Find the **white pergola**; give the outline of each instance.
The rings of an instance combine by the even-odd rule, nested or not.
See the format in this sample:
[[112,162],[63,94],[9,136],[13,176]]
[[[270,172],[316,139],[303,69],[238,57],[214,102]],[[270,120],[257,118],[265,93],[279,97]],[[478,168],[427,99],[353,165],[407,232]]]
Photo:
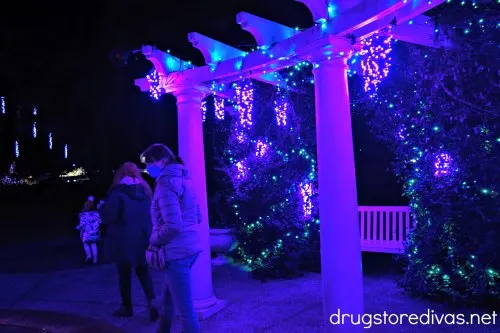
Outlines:
[[[347,79],[347,61],[357,41],[391,25],[394,38],[398,40],[433,47],[444,46],[435,40],[435,26],[423,13],[441,4],[445,0],[296,0],[303,3],[310,11],[316,24],[307,30],[300,31],[245,12],[239,13],[236,18],[241,27],[252,34],[259,48],[256,52],[247,53],[195,32],[189,34],[188,38],[192,45],[203,53],[206,65],[201,67],[194,67],[189,63],[150,46],[143,46],[142,52],[153,64],[160,77],[160,83],[163,89],[177,98],[179,154],[184,160],[196,185],[202,213],[202,239],[204,251],[193,268],[193,289],[195,304],[202,318],[211,315],[224,307],[224,302],[214,296],[212,285],[205,165],[201,109],[202,99],[212,93],[210,86],[212,82],[233,82],[247,77],[277,85],[276,76],[272,74],[286,67],[305,60],[312,62],[314,66],[316,127],[320,201],[320,229],[325,331],[351,332],[364,330],[361,325],[332,325],[329,321],[330,315],[340,311],[344,314],[364,314],[361,252],[358,222],[358,209],[349,95]],[[142,91],[149,91],[150,84],[146,77],[135,81]]]

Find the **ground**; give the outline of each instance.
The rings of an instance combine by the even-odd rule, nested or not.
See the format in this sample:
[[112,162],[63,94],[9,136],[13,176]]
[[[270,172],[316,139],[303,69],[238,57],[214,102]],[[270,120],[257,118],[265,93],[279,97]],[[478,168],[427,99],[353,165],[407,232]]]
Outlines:
[[[154,326],[148,322],[144,298],[138,282],[134,281],[134,295],[136,316],[130,319],[114,319],[109,315],[119,304],[115,267],[108,264],[86,267],[81,264],[82,255],[78,243],[68,241],[50,245],[34,244],[2,250],[0,256],[0,332],[25,333],[12,327],[2,329],[1,323],[44,328],[53,333],[126,333],[145,333],[154,332]],[[227,301],[227,308],[202,322],[204,332],[210,333],[231,332],[285,332],[289,333],[300,332],[314,333],[322,331],[321,279],[319,274],[307,274],[299,279],[262,282],[250,278],[248,274],[232,266],[214,268],[214,292],[218,297]],[[429,308],[438,313],[484,313],[486,310],[462,309],[450,309],[444,305],[408,296],[396,285],[397,273],[387,268],[388,256],[366,254],[364,258],[365,269],[364,282],[366,313],[426,313]],[[376,332],[475,332],[500,332],[500,326],[496,325],[442,326],[373,326],[369,331]],[[160,291],[162,278],[159,271],[153,273],[156,289]],[[29,331],[33,333],[42,331]]]

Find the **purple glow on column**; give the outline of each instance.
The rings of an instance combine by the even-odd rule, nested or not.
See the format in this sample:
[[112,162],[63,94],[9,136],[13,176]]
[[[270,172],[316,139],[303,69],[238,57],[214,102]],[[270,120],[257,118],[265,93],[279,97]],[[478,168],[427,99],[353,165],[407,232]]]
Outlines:
[[247,129],[253,124],[252,119],[252,115],[254,95],[254,91],[252,82],[245,83],[242,88],[239,83],[234,84],[236,95],[236,101],[237,101],[240,124],[241,127]]
[[269,145],[266,143],[260,140],[258,140],[256,146],[256,156],[259,157],[263,157],[267,152],[269,148]]
[[53,146],[53,139],[51,131],[49,134],[49,150],[52,150]]
[[206,118],[206,113],[207,109],[206,100],[203,100],[201,105],[202,117],[202,121],[205,122]]
[[15,157],[18,158],[20,156],[20,152],[19,145],[18,141],[15,141]]
[[437,155],[434,163],[435,171],[434,175],[437,177],[449,175],[451,171],[451,165],[453,160],[451,156],[447,153],[441,153]]
[[377,33],[365,39],[361,40],[362,49],[359,53],[361,57],[361,65],[363,73],[362,74],[364,78],[364,88],[365,92],[372,91],[377,91],[379,85],[389,72],[390,63],[391,59],[389,55],[392,50],[391,46],[392,38],[393,38],[390,27],[387,33]]
[[275,106],[274,110],[275,110],[276,121],[277,121],[278,126],[286,126],[287,122],[287,117],[288,103],[285,98],[282,97],[274,101]]
[[163,90],[161,83],[160,76],[156,70],[153,70],[150,74],[146,75],[146,78],[150,84],[150,95],[153,99],[159,100],[159,98],[162,94]]
[[64,146],[64,158],[67,159],[68,157],[68,146],[66,143]]
[[5,97],[3,96],[0,97],[1,101],[1,113],[4,114],[6,113],[6,106]]
[[33,138],[36,138],[37,136],[37,125],[35,120],[33,123],[32,132]]
[[312,202],[311,198],[313,194],[313,188],[311,183],[301,183],[300,186],[300,193],[302,197],[302,205],[303,209],[304,217],[310,217],[312,213]]
[[214,96],[214,102],[215,114],[216,118],[220,120],[224,120],[225,114],[225,109],[224,111],[225,105],[224,99],[220,97]]

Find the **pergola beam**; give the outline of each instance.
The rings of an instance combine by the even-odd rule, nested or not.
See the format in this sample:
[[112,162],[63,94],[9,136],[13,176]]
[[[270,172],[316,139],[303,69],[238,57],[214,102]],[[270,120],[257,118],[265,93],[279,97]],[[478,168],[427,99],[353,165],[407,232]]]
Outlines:
[[[205,60],[205,64],[209,65],[213,72],[217,71],[218,65],[222,62],[232,59],[246,56],[247,52],[233,47],[196,32],[192,32],[188,34],[188,39],[194,47],[198,49],[202,54]],[[274,85],[278,84],[278,74],[275,75],[271,73],[266,73],[254,78],[257,80]]]
[[443,47],[446,48],[453,48],[452,42],[443,36],[436,33],[436,28],[430,18],[423,15],[421,15],[412,19],[411,24],[407,22],[396,26],[393,29],[393,36],[398,40],[414,44],[435,48]]
[[291,37],[300,32],[300,31],[294,29],[286,26],[246,12],[241,12],[236,15],[236,20],[243,30],[247,31],[253,36],[256,41],[258,46],[262,48],[266,48]]
[[[406,13],[399,10],[405,8],[407,15],[401,16],[406,20],[411,19],[412,12],[416,15],[430,9],[441,3],[443,0],[436,0],[430,3],[426,0],[401,1],[395,2],[391,0],[376,0],[366,7],[365,3],[353,7],[341,15],[335,16],[330,20],[276,43],[267,50],[256,51],[243,56],[226,60],[218,63],[215,71],[210,65],[178,71],[171,71],[170,66],[166,66],[164,74],[168,74],[168,83],[165,87],[168,94],[183,86],[207,83],[216,80],[227,82],[249,77],[257,77],[270,72],[274,72],[293,64],[299,59],[301,49],[308,45],[319,41],[328,35],[345,36],[356,32],[378,20],[386,19],[384,24],[389,24],[395,13]],[[267,41],[272,40],[268,33],[275,30],[266,30],[269,24],[252,25],[254,29],[260,28],[259,33],[263,37],[261,39]],[[163,62],[161,58],[156,60],[155,67],[158,62]],[[278,25],[273,25],[275,29],[282,28]]]
[[389,16],[382,17],[377,20],[354,31],[354,35],[359,39],[364,38],[374,33],[393,24],[393,34],[396,39],[410,43],[432,47],[439,47],[447,45],[446,42],[434,40],[434,27],[430,18],[421,14],[426,11],[443,3],[445,0],[433,0],[430,5],[428,2],[417,2],[409,6],[404,6],[394,12]]

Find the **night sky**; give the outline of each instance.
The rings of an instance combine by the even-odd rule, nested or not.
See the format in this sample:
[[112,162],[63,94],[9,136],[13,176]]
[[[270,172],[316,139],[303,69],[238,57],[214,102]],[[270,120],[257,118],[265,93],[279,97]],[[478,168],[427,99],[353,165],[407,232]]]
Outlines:
[[[59,168],[61,163],[83,165],[88,168],[114,168],[125,160],[138,161],[138,154],[152,142],[163,142],[175,148],[177,134],[175,98],[164,95],[160,102],[154,102],[146,93],[142,93],[134,85],[134,78],[144,77],[153,66],[140,55],[130,58],[127,65],[121,66],[111,59],[111,53],[139,49],[144,44],[153,45],[163,50],[169,49],[173,55],[200,66],[204,64],[202,54],[190,44],[187,38],[188,32],[198,32],[225,43],[248,51],[256,45],[253,37],[236,23],[236,14],[242,10],[292,27],[307,28],[314,24],[307,8],[301,3],[291,0],[216,0],[156,1],[106,0],[102,1],[84,1],[14,2],[0,13],[1,44],[0,61],[0,95],[7,97],[8,118],[0,119],[1,155],[0,174],[4,172],[14,157],[13,140],[18,137],[21,147],[21,156],[18,162],[19,167],[34,173],[52,168]],[[378,183],[363,185],[371,188],[395,183],[388,172],[391,154],[383,155],[384,147],[367,134],[368,128],[357,131],[354,123],[355,137],[361,138],[363,152],[357,151],[358,170],[360,181],[378,179]],[[40,134],[34,142],[31,133],[31,110],[34,104],[40,109],[37,119]],[[48,131],[54,132],[54,150],[49,152],[47,146]],[[64,143],[69,144],[69,160],[63,160]],[[22,121],[15,119],[17,105],[21,106]]]
[[[247,50],[254,46],[254,39],[236,23],[236,14],[243,10],[290,26],[309,27],[312,23],[311,15],[303,4],[291,0],[205,1],[200,0],[178,1],[84,1],[14,2],[1,12],[0,94],[7,97],[8,109],[12,115],[19,104],[26,119],[33,105],[39,105],[40,140],[46,140],[49,131],[54,131],[54,146],[61,155],[64,143],[69,143],[71,162],[99,165],[114,165],[125,159],[135,159],[143,147],[154,141],[161,141],[175,145],[176,132],[174,98],[164,97],[160,103],[156,103],[134,86],[133,79],[144,76],[152,65],[143,59],[130,59],[127,66],[120,67],[110,61],[110,54],[115,51],[139,49],[143,44],[152,44],[163,50],[170,49],[173,54],[197,65],[204,65],[201,53],[190,44],[187,38],[189,32],[196,31],[231,45]],[[13,155],[12,142],[2,142],[2,155]],[[29,137],[30,128],[18,129],[16,136]],[[8,132],[11,125],[4,124],[3,131]],[[34,145],[21,141],[24,147]],[[26,158],[26,147],[21,157]]]

